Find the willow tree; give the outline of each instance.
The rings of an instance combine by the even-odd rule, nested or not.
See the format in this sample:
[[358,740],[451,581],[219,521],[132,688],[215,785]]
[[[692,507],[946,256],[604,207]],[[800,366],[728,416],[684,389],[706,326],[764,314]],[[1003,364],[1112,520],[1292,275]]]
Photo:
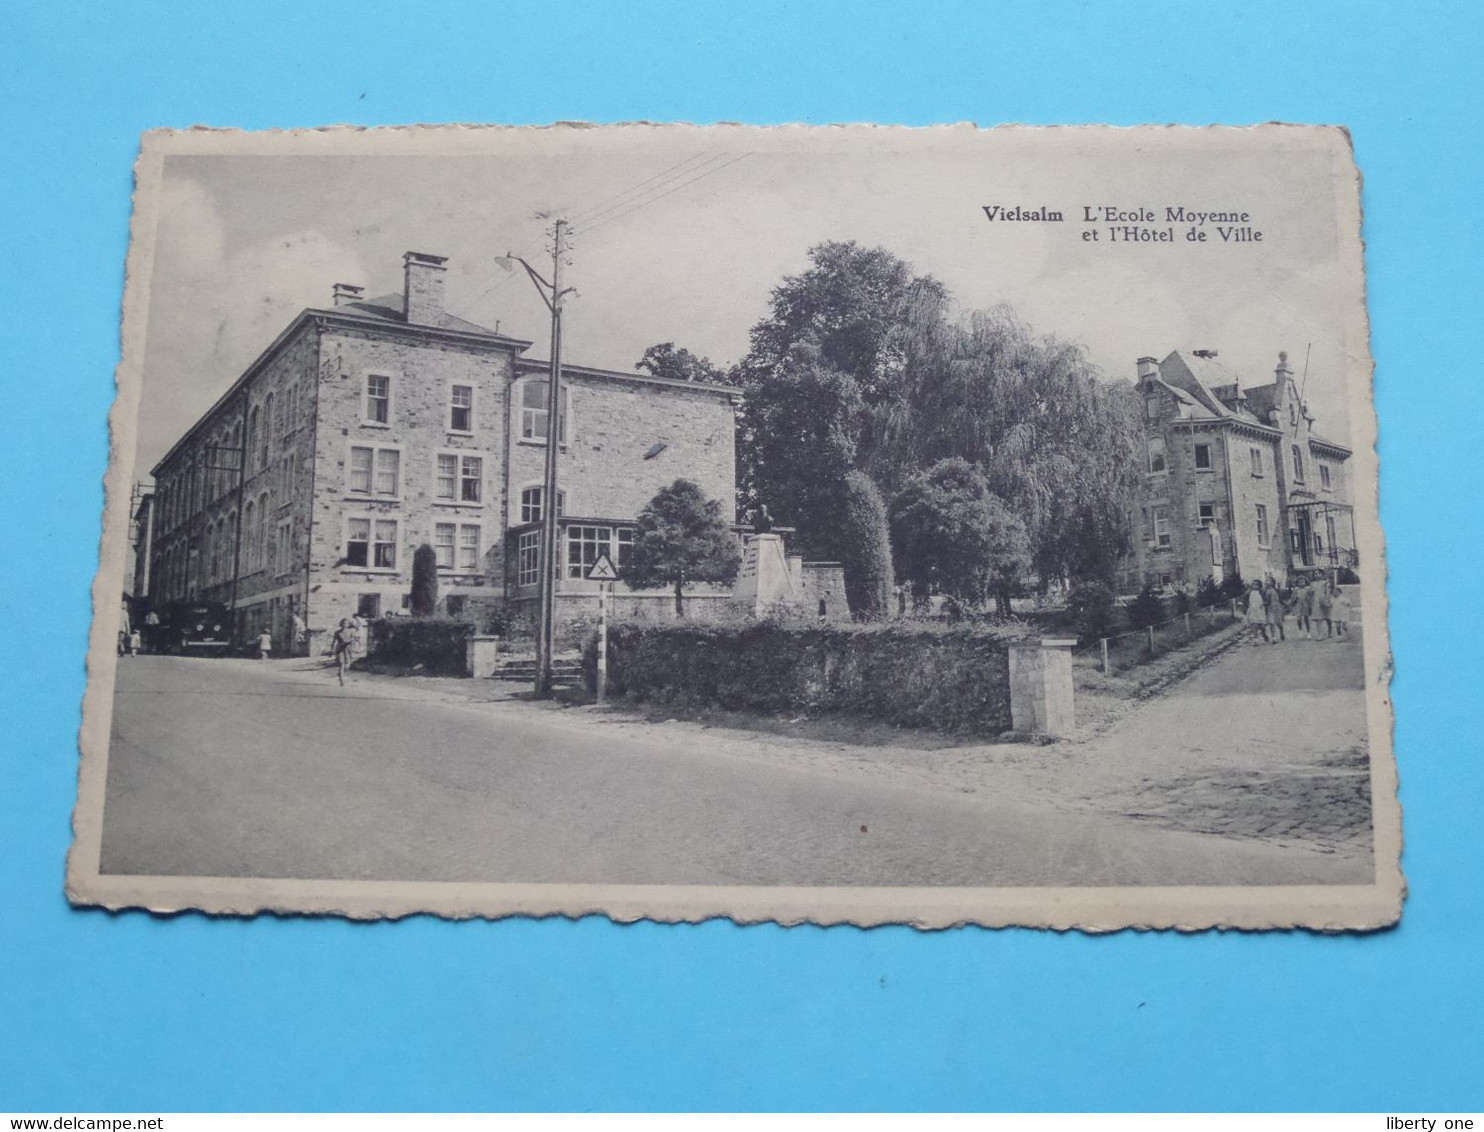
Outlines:
[[957,456],[980,470],[991,493],[1025,524],[1033,565],[1043,581],[1055,577],[1111,579],[1115,561],[1129,547],[1128,515],[1141,474],[1139,405],[1130,384],[1104,382],[1080,346],[1049,336],[1039,336],[1004,307],[970,314],[955,324],[943,323],[920,341],[904,372],[905,408],[889,421],[877,454],[877,478],[892,481],[923,465]]

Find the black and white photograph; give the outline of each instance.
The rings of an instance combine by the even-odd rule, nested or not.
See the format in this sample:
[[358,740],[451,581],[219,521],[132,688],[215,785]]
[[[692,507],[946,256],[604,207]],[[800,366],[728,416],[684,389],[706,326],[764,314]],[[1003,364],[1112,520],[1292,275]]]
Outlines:
[[629,920],[1126,928],[1373,929],[1397,922],[1403,897],[1358,177],[1346,132],[1330,127],[713,127],[638,125],[150,132],[138,160],[68,896],[78,905],[378,916],[602,915]]

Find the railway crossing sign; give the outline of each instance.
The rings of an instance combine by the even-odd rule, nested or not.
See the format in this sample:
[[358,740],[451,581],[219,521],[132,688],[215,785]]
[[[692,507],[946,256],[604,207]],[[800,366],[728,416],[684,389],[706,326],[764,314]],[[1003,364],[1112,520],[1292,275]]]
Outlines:
[[586,580],[605,582],[612,582],[618,580],[618,574],[608,554],[603,551],[588,569],[585,575]]

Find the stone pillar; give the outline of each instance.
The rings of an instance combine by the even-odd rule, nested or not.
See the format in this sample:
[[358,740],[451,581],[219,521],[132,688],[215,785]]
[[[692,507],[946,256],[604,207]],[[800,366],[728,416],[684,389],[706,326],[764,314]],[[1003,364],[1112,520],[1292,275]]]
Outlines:
[[470,636],[466,641],[466,674],[472,678],[483,678],[493,676],[498,660],[501,637],[488,635]]
[[1010,682],[1012,725],[1015,731],[1063,738],[1071,737],[1075,731],[1075,721],[1071,653],[1076,640],[1044,638],[1010,643],[1008,659]]
[[750,536],[744,546],[743,558],[738,578],[731,599],[744,605],[756,616],[775,603],[797,601],[798,597],[789,563],[784,554],[782,537],[776,534],[767,533]]

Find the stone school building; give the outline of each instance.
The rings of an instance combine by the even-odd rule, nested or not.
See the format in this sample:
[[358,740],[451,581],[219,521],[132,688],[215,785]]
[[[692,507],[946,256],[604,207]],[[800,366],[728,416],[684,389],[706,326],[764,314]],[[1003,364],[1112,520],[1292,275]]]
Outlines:
[[1198,585],[1204,577],[1220,582],[1235,574],[1248,582],[1272,576],[1282,584],[1303,573],[1314,574],[1357,565],[1347,465],[1350,449],[1320,435],[1285,354],[1280,353],[1272,382],[1251,386],[1217,360],[1215,351],[1197,351],[1188,357],[1177,351],[1160,361],[1148,356],[1137,361],[1137,390],[1143,402],[1145,461],[1143,491],[1133,519],[1134,551],[1120,566],[1119,589],[1132,593],[1147,585]]
[[[436,550],[441,612],[474,618],[484,608],[535,603],[538,582],[543,469],[547,444],[558,444],[559,612],[597,591],[582,575],[603,552],[622,568],[632,546],[637,515],[654,493],[683,475],[731,511],[735,484],[735,391],[730,388],[578,366],[563,367],[564,405],[555,423],[547,418],[548,362],[525,356],[531,344],[458,318],[444,308],[445,257],[407,252],[401,293],[367,299],[361,286],[335,285],[332,306],[303,310],[157,464],[148,567],[152,605],[180,600],[231,603],[239,641],[269,630],[276,651],[303,651],[296,631],[306,626],[312,649],[345,617],[396,614],[409,604],[413,552],[425,542]],[[666,590],[629,593],[619,585],[619,610],[674,601]],[[725,599],[730,593],[697,586],[696,600]]]

